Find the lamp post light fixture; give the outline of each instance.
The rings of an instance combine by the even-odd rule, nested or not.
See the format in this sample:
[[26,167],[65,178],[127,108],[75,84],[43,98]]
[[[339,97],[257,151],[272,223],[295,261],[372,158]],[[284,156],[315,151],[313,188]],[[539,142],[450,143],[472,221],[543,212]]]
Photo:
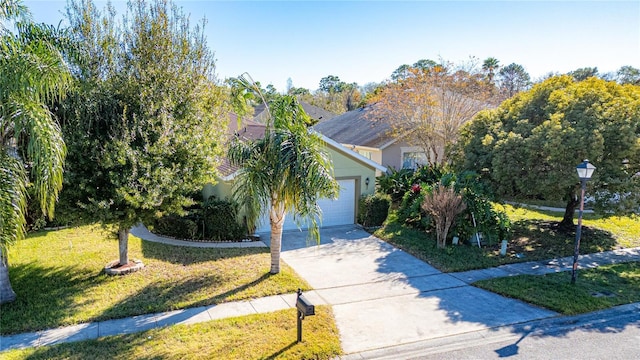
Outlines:
[[586,183],[591,177],[596,167],[592,165],[589,161],[585,159],[583,163],[579,164],[576,168],[579,178],[581,182],[581,192],[579,214],[578,219],[578,223],[576,231],[576,237],[575,242],[573,264],[572,271],[571,284],[575,284],[576,280],[577,273],[577,265],[579,254],[579,249],[581,237],[582,219],[584,207],[584,199],[586,187]]

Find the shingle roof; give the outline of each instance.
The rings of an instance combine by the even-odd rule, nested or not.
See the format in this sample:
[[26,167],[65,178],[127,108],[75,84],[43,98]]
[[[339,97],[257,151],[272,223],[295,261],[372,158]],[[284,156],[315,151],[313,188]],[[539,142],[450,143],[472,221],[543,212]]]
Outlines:
[[390,126],[388,122],[374,116],[372,106],[368,106],[344,113],[329,120],[319,123],[312,128],[325,136],[340,143],[345,144],[370,147],[379,148],[393,140],[393,138],[390,133]]
[[[227,132],[228,139],[230,139],[234,136],[238,136],[243,139],[248,140],[254,140],[262,138],[265,134],[266,126],[253,120],[243,119],[239,128],[236,114],[230,114]],[[224,156],[221,160],[221,164],[217,167],[221,176],[225,177],[230,175],[237,171],[238,167],[230,164],[228,157]]]
[[[303,101],[300,101],[300,104],[308,115],[313,119],[318,122],[323,122],[329,119],[336,117],[337,115],[333,113]],[[254,120],[261,123],[266,123],[266,119],[267,113],[266,113],[264,104],[261,104],[254,107],[254,114],[255,112]]]

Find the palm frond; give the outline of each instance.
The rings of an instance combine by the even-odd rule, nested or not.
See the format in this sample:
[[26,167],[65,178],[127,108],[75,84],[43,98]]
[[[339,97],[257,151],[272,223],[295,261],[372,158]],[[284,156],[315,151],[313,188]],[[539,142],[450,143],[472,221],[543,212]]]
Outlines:
[[3,146],[0,150],[0,190],[0,226],[0,246],[4,250],[15,241],[24,237],[25,233],[25,217],[27,193],[26,186],[28,179],[22,162],[17,158],[9,154],[7,147]]

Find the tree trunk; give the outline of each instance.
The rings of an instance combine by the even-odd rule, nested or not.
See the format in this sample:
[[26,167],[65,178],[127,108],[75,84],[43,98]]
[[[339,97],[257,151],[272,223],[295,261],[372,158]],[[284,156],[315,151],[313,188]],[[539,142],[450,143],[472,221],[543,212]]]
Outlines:
[[2,304],[14,301],[16,299],[16,295],[11,286],[8,270],[8,260],[7,256],[6,249],[0,249],[0,304]]
[[283,205],[275,203],[272,199],[272,204],[270,212],[271,237],[270,241],[271,263],[270,274],[278,274],[280,271],[280,259],[283,225],[285,217],[285,210]]
[[119,229],[118,231],[119,243],[119,265],[125,265],[129,263],[128,250],[128,242],[129,230],[127,229]]
[[579,205],[579,200],[575,197],[571,197],[568,201],[563,218],[559,225],[560,230],[570,231],[575,229],[575,225],[573,221],[576,207]]

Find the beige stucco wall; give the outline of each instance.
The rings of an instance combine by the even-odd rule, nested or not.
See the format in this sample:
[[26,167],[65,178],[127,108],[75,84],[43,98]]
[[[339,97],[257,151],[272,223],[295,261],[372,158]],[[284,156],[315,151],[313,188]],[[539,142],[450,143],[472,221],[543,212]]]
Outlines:
[[381,164],[388,168],[393,168],[397,170],[402,168],[402,160],[401,147],[406,146],[406,142],[397,142],[389,146],[382,151],[382,160]]

